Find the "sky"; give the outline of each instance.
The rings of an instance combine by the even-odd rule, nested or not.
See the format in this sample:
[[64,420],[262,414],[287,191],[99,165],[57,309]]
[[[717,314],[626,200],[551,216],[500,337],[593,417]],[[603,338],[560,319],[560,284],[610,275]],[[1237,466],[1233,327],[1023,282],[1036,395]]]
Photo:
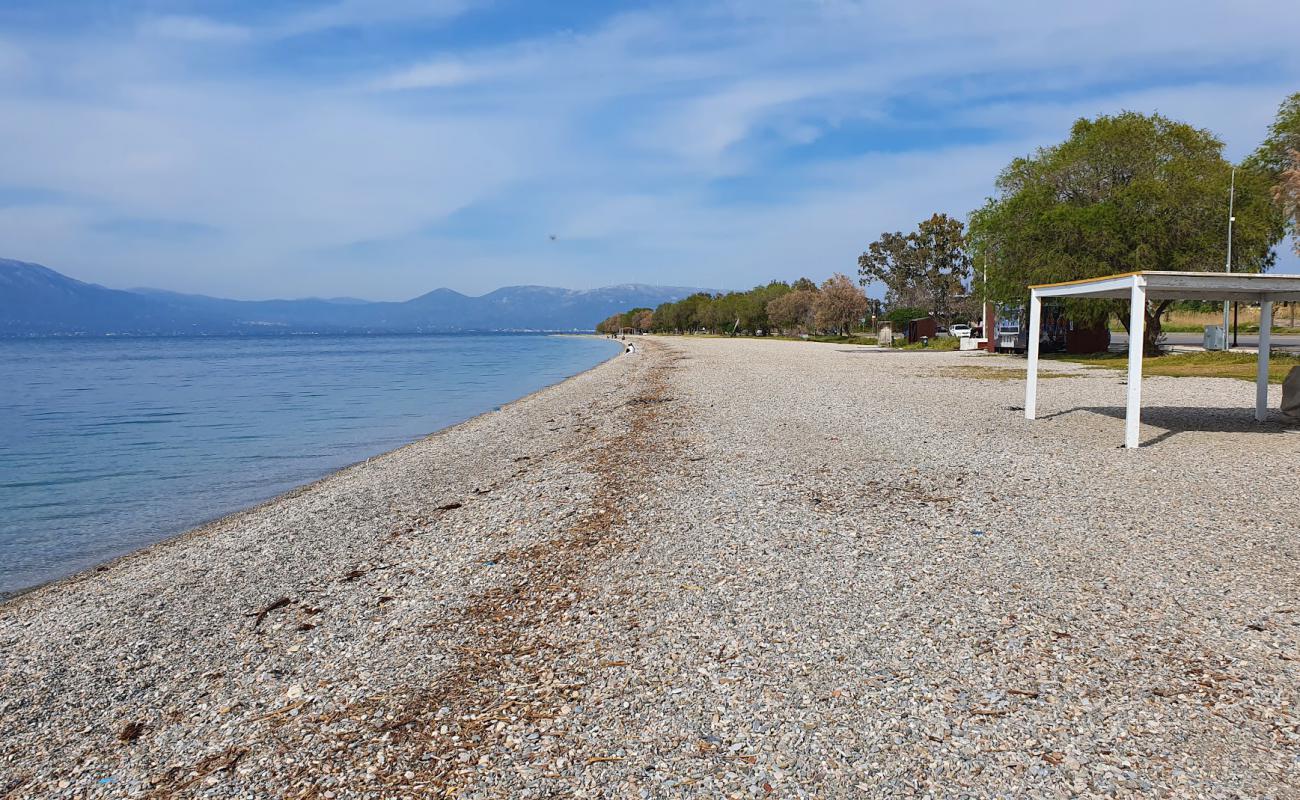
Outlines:
[[[540,284],[584,288],[631,282],[733,289],[779,279],[855,272],[857,255],[883,231],[907,230],[936,210],[963,218],[993,192],[994,177],[1011,159],[1066,138],[1072,119],[1123,110],[1154,111],[1213,130],[1236,161],[1256,147],[1284,97],[1300,89],[1291,0],[1200,4],[1165,0],[1045,4],[1028,0],[873,2],[842,0],[693,0],[681,3],[543,2],[532,0],[333,0],[322,2],[134,0],[85,2],[0,0],[0,256],[35,261],[80,279],[117,287],[153,287],[247,299],[312,296],[405,299],[442,285],[476,295],[506,284]],[[1278,269],[1300,273],[1300,260],[1286,254]]]

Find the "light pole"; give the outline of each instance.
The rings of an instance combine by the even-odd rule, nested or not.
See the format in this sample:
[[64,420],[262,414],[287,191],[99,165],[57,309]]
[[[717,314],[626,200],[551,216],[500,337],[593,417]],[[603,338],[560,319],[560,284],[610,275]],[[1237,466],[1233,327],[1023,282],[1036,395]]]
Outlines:
[[[1229,213],[1227,236],[1227,242],[1226,273],[1231,273],[1232,243],[1232,230],[1235,219],[1234,212],[1235,190],[1235,167],[1233,167],[1231,175]],[[1229,312],[1229,301],[1225,300],[1223,310],[1223,343],[1222,348],[1225,352],[1229,349],[1228,340]]]

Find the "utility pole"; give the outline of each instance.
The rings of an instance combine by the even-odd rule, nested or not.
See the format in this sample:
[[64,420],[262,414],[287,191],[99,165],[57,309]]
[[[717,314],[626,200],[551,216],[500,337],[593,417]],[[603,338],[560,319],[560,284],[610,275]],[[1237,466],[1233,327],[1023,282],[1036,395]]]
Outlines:
[[[1235,167],[1233,167],[1230,182],[1230,198],[1227,237],[1226,273],[1232,273],[1232,230],[1235,219],[1234,212],[1235,190]],[[1227,336],[1229,323],[1229,301],[1224,301],[1223,314],[1223,348],[1226,352],[1229,348]]]

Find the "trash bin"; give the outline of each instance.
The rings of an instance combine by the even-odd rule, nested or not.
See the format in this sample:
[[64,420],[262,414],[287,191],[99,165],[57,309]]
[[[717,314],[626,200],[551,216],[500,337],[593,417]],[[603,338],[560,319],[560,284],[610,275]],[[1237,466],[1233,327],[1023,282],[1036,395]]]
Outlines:
[[1226,350],[1226,339],[1223,326],[1204,326],[1203,346],[1205,350]]

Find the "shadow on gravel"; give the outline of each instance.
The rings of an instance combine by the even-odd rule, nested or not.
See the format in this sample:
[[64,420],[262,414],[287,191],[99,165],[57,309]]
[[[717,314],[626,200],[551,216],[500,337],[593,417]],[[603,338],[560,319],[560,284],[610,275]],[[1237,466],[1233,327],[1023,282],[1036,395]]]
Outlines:
[[[1180,433],[1197,432],[1220,433],[1255,433],[1278,434],[1300,430],[1300,422],[1288,422],[1277,411],[1273,411],[1268,422],[1256,422],[1253,409],[1238,408],[1157,406],[1143,408],[1141,418],[1142,424],[1164,429],[1163,433],[1141,442],[1142,446],[1149,446],[1163,442]],[[1103,415],[1121,421],[1125,420],[1126,410],[1123,406],[1082,407],[1040,416],[1044,420],[1083,412]]]

